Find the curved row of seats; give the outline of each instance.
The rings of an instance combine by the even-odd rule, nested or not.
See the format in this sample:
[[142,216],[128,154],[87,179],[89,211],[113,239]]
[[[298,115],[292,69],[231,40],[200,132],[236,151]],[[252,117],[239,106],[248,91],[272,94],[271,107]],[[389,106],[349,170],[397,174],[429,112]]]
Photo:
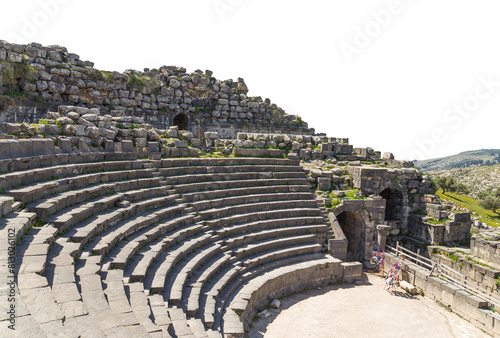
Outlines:
[[[343,278],[339,261],[324,254],[326,241],[330,234],[330,229],[306,178],[298,162],[283,159],[236,158],[214,159],[193,158],[150,161],[120,161],[74,164],[27,170],[28,180],[18,173],[0,175],[6,195],[15,198],[18,210],[5,219],[20,220],[19,232],[32,227],[25,235],[18,234],[18,272],[19,302],[25,310],[20,317],[26,334],[77,336],[184,337],[220,337],[223,333],[241,337],[245,325],[256,310],[269,300],[269,285],[282,283],[286,274],[288,282],[276,289],[275,296],[312,285]],[[12,225],[4,223],[1,232],[5,233]]]

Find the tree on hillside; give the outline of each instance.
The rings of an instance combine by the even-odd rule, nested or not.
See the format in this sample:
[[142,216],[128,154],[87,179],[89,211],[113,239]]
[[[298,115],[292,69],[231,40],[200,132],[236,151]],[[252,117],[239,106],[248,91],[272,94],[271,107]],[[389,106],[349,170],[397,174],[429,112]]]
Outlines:
[[479,202],[480,206],[484,208],[485,209],[490,210],[499,215],[500,217],[500,189],[496,189],[496,191],[491,190],[479,192],[478,197],[480,198]]
[[464,184],[462,183],[458,183],[455,185],[456,191],[457,193],[461,194],[466,195],[470,193],[470,189]]
[[456,191],[456,185],[454,179],[451,177],[438,177],[436,181],[437,181],[438,186],[443,190],[443,194],[446,194],[447,191],[453,192]]

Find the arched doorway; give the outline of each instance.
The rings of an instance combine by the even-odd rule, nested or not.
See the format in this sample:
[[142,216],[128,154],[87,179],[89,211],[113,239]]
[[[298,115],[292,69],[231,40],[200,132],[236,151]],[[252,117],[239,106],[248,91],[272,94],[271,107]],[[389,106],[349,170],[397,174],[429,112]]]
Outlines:
[[178,126],[179,130],[188,130],[188,118],[185,114],[181,113],[174,117],[173,124],[173,126]]
[[403,206],[403,196],[401,192],[394,189],[388,188],[383,190],[379,195],[385,199],[386,201],[385,216],[385,220],[390,221],[401,221],[403,216],[402,212]]
[[337,216],[337,219],[348,242],[347,251],[347,261],[357,261],[362,262],[364,261],[365,241],[365,225],[362,216],[356,212],[352,211],[344,211]]

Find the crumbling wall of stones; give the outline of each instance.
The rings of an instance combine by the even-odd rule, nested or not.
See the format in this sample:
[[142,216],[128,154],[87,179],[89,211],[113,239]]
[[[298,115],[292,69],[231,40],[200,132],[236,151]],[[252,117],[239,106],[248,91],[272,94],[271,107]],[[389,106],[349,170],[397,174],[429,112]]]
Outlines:
[[188,119],[188,130],[193,131],[197,125],[207,131],[218,132],[222,138],[236,138],[237,133],[243,131],[260,131],[265,130],[270,133],[288,133],[310,135],[314,133],[299,116],[286,114],[284,110],[268,99],[248,96],[248,88],[243,79],[222,81],[215,78],[210,70],[203,71],[199,70],[189,73],[182,67],[164,66],[157,69],[146,69],[142,71],[128,70],[123,73],[102,71],[94,68],[93,62],[81,60],[79,55],[70,52],[63,46],[44,46],[34,43],[27,45],[21,45],[0,41],[0,105],[4,122],[27,122],[34,123],[43,118],[37,110],[38,104],[42,105],[41,111],[47,110],[47,105],[54,110],[54,105],[68,104],[91,108],[98,108],[102,114],[108,113],[112,116],[130,116],[142,118],[146,122],[156,127],[165,129],[173,125],[175,116],[183,113]]
[[486,239],[474,236],[470,242],[470,252],[471,256],[477,259],[481,259],[491,263],[497,266],[500,266],[500,242],[493,240],[486,240]]
[[[498,268],[491,267],[474,259],[474,257],[467,257],[460,253],[454,253],[454,260],[446,256],[446,251],[442,251],[434,247],[429,247],[432,261],[449,267],[467,277],[467,284],[487,291],[497,297],[500,295],[500,286],[497,281],[500,276],[500,272]],[[493,261],[486,260],[485,262],[489,263]]]

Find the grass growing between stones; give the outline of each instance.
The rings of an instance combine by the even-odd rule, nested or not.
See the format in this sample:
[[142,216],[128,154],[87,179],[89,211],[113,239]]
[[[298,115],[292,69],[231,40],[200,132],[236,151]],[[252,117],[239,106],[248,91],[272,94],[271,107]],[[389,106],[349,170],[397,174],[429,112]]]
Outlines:
[[443,192],[440,188],[437,192],[437,194],[441,199],[453,202],[458,204],[462,207],[469,210],[477,215],[482,222],[496,228],[500,227],[500,217],[491,211],[487,210],[483,208],[479,205],[479,201],[473,198],[463,195],[455,193],[449,192],[443,195]]

